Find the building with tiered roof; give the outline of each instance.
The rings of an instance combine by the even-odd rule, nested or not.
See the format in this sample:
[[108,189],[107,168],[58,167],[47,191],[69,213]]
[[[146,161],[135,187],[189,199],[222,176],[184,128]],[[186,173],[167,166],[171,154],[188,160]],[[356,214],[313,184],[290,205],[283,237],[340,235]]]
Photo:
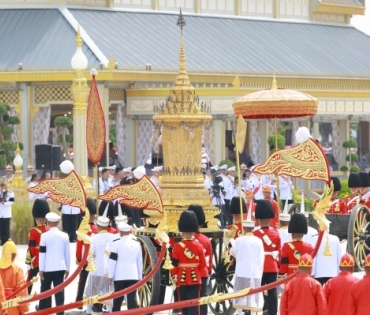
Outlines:
[[[363,0],[173,0],[0,0],[0,101],[12,106],[11,112],[22,119],[15,136],[24,146],[23,157],[27,164],[35,164],[34,145],[47,143],[57,144],[53,121],[56,116],[72,113],[71,83],[74,75],[71,66],[71,59],[75,51],[76,26],[80,25],[84,51],[90,68],[95,67],[99,72],[97,79],[103,106],[110,124],[116,126],[119,160],[123,166],[144,164],[150,156],[160,156],[158,145],[149,143],[153,132],[153,107],[165,101],[178,70],[178,32],[176,21],[180,5],[188,24],[184,30],[184,37],[188,74],[200,100],[210,106],[214,124],[204,137],[204,147],[214,164],[227,157],[232,159],[235,125],[231,104],[241,96],[270,86],[275,71],[278,86],[305,92],[319,99],[319,111],[315,117],[305,119],[281,121],[285,129],[287,144],[294,145],[294,131],[301,125],[309,126],[314,136],[326,148],[334,168],[344,165],[345,153],[341,144],[350,137],[356,138],[364,154],[370,151],[369,125],[370,115],[370,37],[350,25],[351,16],[365,14],[365,4]],[[269,153],[266,137],[275,132],[271,121],[251,121],[248,125],[247,145],[241,161],[257,163],[265,160]],[[154,142],[160,136],[155,131]],[[90,78],[88,70],[85,77]]]

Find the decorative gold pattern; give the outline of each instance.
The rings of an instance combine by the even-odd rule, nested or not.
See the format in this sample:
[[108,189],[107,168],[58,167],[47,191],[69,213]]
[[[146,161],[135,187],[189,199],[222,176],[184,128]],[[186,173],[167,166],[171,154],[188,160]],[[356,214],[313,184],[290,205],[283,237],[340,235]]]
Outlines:
[[10,105],[18,105],[19,103],[19,93],[16,91],[0,91],[0,103],[2,102],[7,104]]
[[109,89],[109,102],[114,101],[125,101],[125,90],[123,89],[116,89],[113,88]]
[[100,98],[96,83],[95,76],[92,76],[92,80],[88,102],[86,124],[86,138],[87,152],[90,159],[94,164],[98,164],[101,160],[104,153],[106,137],[106,133],[105,120],[104,113],[101,105]]
[[265,163],[258,165],[254,168],[254,172],[261,174],[265,174],[288,175],[294,177],[301,177],[302,179],[317,180],[323,180],[329,183],[330,177],[327,159],[319,145],[314,140],[310,139],[292,148],[288,149],[280,150],[272,154]]
[[319,201],[315,206],[315,210],[312,214],[314,219],[318,222],[319,227],[321,231],[325,231],[329,229],[329,224],[330,222],[326,219],[325,214],[330,208],[331,207],[331,203],[332,195],[334,190],[334,186],[332,182],[331,181],[330,186],[326,185],[325,185],[323,194],[322,195]]
[[48,197],[57,203],[66,204],[77,207],[84,211],[86,207],[86,198],[84,188],[75,171],[72,171],[69,175],[61,179],[50,179],[44,180],[34,187],[28,189],[29,193],[30,192],[41,194],[49,192]]
[[19,303],[22,302],[29,300],[33,298],[35,294],[35,292],[34,292],[29,295],[21,297],[17,297],[13,299],[8,300],[2,303],[2,309],[6,309],[19,306]]
[[143,176],[138,182],[128,185],[123,185],[112,188],[109,192],[104,195],[100,196],[99,195],[99,199],[107,201],[112,201],[118,198],[123,198],[119,202],[133,208],[139,209],[143,209],[153,210],[163,214],[163,206],[162,199],[159,193],[153,184],[147,176]]
[[199,305],[215,303],[220,301],[229,300],[241,297],[247,295],[251,289],[252,288],[247,288],[240,291],[235,292],[226,294],[222,293],[218,293],[210,296],[202,297],[199,301]]
[[51,101],[68,101],[72,102],[71,90],[70,86],[36,86],[34,89],[34,93],[35,97],[34,102],[39,105],[41,104],[45,104]]

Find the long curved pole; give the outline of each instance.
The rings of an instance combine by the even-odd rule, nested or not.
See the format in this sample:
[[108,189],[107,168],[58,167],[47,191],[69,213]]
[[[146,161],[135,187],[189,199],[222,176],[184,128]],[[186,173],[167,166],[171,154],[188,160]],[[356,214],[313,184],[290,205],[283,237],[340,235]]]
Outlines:
[[[128,288],[113,293],[107,296],[98,299],[96,303],[100,303],[112,299],[125,295],[135,290],[147,282],[151,278],[152,278],[157,271],[160,267],[164,258],[166,251],[166,247],[164,243],[163,245],[157,262],[151,271],[144,278]],[[35,312],[27,313],[27,315],[46,315],[65,311],[83,306],[83,301],[78,301],[69,304],[57,306],[57,307],[41,310]]]
[[[149,314],[162,311],[173,309],[179,309],[187,307],[196,306],[203,304],[218,302],[223,301],[230,299],[229,294],[223,294],[215,299],[211,296],[207,298],[198,298],[190,300],[152,306],[147,307],[121,311],[114,312],[111,314],[134,315]],[[297,275],[299,271],[297,270],[292,274],[283,279],[281,279],[275,282],[256,288],[249,290],[246,294],[241,293],[239,297],[250,295],[262,292],[271,289],[275,287],[286,283],[292,279]],[[312,257],[315,257],[320,246],[323,236],[324,232],[320,231],[316,245],[312,253]]]
[[9,300],[17,296],[18,293],[27,288],[32,284],[36,282],[38,279],[38,277],[34,277],[29,281],[27,282],[22,286],[10,294],[7,298],[7,300]]
[[[85,250],[84,248],[84,253],[79,265],[78,265],[76,269],[71,276],[70,275],[67,279],[57,286],[51,289],[36,295],[33,297],[31,299],[19,302],[19,305],[36,301],[44,299],[60,291],[70,284],[73,280],[77,277],[84,266],[87,260],[88,255],[90,247],[90,244],[84,244]],[[47,313],[50,314],[50,312]]]

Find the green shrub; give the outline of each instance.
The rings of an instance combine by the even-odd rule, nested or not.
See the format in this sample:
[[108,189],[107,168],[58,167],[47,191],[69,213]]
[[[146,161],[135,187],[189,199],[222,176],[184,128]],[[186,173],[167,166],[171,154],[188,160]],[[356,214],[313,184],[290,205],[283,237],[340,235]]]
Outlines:
[[[278,149],[282,149],[285,148],[286,141],[284,136],[283,136],[279,134],[277,136],[277,143]],[[274,147],[275,149],[275,135],[272,135],[268,137],[267,141],[270,147]],[[275,151],[274,149],[273,151]]]
[[340,167],[340,171],[345,172],[349,171],[348,170],[348,167],[344,165]]
[[348,154],[346,157],[346,161],[350,162],[354,162],[358,160],[358,155],[353,153],[352,154]]
[[351,173],[359,173],[360,172],[360,168],[356,165],[355,165],[351,167],[350,170]]
[[338,196],[340,197],[338,198],[343,198],[343,199],[347,197],[352,194],[351,193],[350,188],[348,188],[348,181],[346,180],[342,180],[340,181],[341,185],[341,189]]
[[221,166],[225,164],[229,167],[227,168],[233,167],[231,166],[235,166],[235,165],[231,160],[227,159],[221,161],[220,162],[218,165]]
[[356,148],[357,146],[357,142],[353,139],[348,139],[350,140],[345,140],[343,143],[343,148],[348,149],[352,148]]
[[[314,204],[315,200],[308,198],[304,196],[305,211],[308,212],[310,212],[314,210]],[[294,189],[293,191],[292,189],[293,199],[293,200],[295,204],[299,204],[301,203],[301,199],[302,197],[301,192],[296,189]]]
[[17,244],[28,244],[28,240],[29,230],[34,226],[32,214],[32,207],[29,201],[25,202],[15,202],[12,206],[12,222],[14,225],[15,238],[14,242]]

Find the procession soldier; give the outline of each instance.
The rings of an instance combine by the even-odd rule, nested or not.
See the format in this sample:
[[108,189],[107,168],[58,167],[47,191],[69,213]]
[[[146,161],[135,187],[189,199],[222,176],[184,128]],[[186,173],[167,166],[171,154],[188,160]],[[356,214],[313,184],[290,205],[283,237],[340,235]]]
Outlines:
[[370,179],[368,173],[364,172],[360,172],[361,186],[359,190],[360,196],[361,194],[360,203],[367,206],[368,207],[370,207],[370,197],[368,193],[368,190],[370,186]]
[[[87,234],[90,236],[98,233],[98,229],[95,224],[96,214],[96,203],[90,196],[87,200],[87,207],[89,211],[89,230]],[[89,271],[86,270],[88,264],[87,260],[85,264],[81,271],[79,277],[78,287],[77,291],[76,302],[82,300]],[[78,265],[81,261],[83,256],[84,242],[78,239],[76,245],[76,262]]]
[[[25,263],[26,263],[28,272],[27,277],[27,281],[29,281],[39,273],[39,249],[41,234],[49,230],[48,226],[45,225],[46,221],[45,217],[50,211],[48,203],[45,199],[36,199],[33,205],[32,212],[32,216],[35,218],[37,226],[31,229],[29,233],[29,239],[28,246]],[[28,288],[28,294],[32,293],[32,283]]]
[[14,176],[13,171],[13,167],[9,164],[8,164],[5,169],[5,173],[7,173],[2,177],[3,183],[12,183],[13,178]]
[[[39,261],[39,273],[41,281],[41,293],[50,290],[51,284],[55,287],[62,283],[69,275],[70,263],[70,248],[68,234],[59,230],[57,227],[61,218],[55,213],[49,212],[46,216],[50,230],[41,234]],[[55,306],[64,305],[64,289],[63,289],[55,294]],[[51,308],[51,296],[39,301],[39,309],[46,309]],[[64,315],[64,312],[60,312],[56,315]]]
[[[194,235],[198,230],[198,221],[194,212],[190,211],[183,211],[180,216],[178,224],[178,230],[183,233],[181,242],[175,244],[172,253],[172,263],[174,267],[171,271],[173,277],[173,281],[177,286],[180,301],[188,300],[198,298],[200,297],[201,279],[201,270],[207,267],[203,246],[198,242],[194,240]],[[185,308],[182,309],[182,315],[200,315],[199,305]]]
[[338,177],[331,177],[332,183],[333,181],[334,191],[332,197],[330,209],[329,208],[328,213],[345,214],[349,213],[348,212],[346,202],[338,197],[338,195],[341,189],[341,185],[340,181]]
[[288,226],[291,219],[291,215],[288,212],[288,207],[286,202],[284,208],[283,213],[282,213],[279,214],[279,229],[277,230],[279,233],[281,241],[281,246],[283,247],[285,243],[290,242],[292,241],[292,237],[290,233],[288,231]]
[[[23,269],[14,263],[17,253],[17,248],[14,242],[9,239],[3,246],[2,251],[2,255],[0,261],[0,278],[4,287],[4,292],[6,298],[14,292],[22,287],[24,283]],[[6,310],[8,315],[22,315],[26,313],[29,309],[28,304],[24,304],[12,307]],[[27,289],[23,288],[14,298],[23,296],[27,295]]]
[[[112,288],[106,275],[108,274],[108,256],[109,254],[106,249],[110,250],[110,247],[113,241],[114,234],[108,233],[107,229],[110,221],[106,216],[99,216],[96,221],[97,225],[98,233],[94,234],[91,238],[92,242],[91,249],[91,253],[94,258],[94,260],[97,270],[92,272],[89,272],[88,277],[88,283],[86,287],[85,294],[83,294],[87,297],[91,297],[99,294],[101,295],[110,292]],[[86,310],[86,314],[91,314],[92,311],[97,312],[102,312],[102,304],[94,304],[94,306],[88,305]]]
[[[276,281],[279,269],[279,261],[281,245],[281,242],[279,234],[277,230],[269,226],[271,220],[275,218],[275,214],[270,201],[268,200],[258,200],[256,203],[255,218],[259,220],[261,227],[252,233],[263,241],[264,251],[265,256],[263,272],[261,284],[265,285]],[[267,298],[265,296],[264,311],[268,311],[268,315],[277,315],[278,302],[277,299],[277,288],[268,289]]]
[[[247,219],[242,222],[244,231],[244,235],[235,240],[234,244],[231,250],[231,254],[236,258],[234,291],[242,290],[249,287],[256,288],[261,286],[261,280],[263,272],[264,260],[265,260],[264,247],[261,239],[253,235],[254,223],[251,218],[251,214],[249,211]],[[241,315],[242,310],[254,313],[248,313],[252,315],[263,310],[263,297],[262,292],[255,294],[238,298],[233,301],[233,307],[237,309],[237,314]]]
[[291,274],[298,269],[298,265],[300,257],[304,254],[311,254],[314,248],[309,244],[302,241],[303,235],[307,234],[308,227],[306,219],[304,214],[299,213],[295,213],[291,218],[288,229],[288,233],[291,233],[293,241],[285,243],[282,248],[281,259],[281,264],[279,270],[279,277],[287,276]]
[[262,188],[264,199],[269,201],[271,203],[273,211],[274,211],[274,217],[272,218],[271,219],[269,223],[271,227],[276,228],[278,228],[279,222],[279,215],[281,211],[280,210],[278,203],[272,198],[271,197],[271,187],[268,185],[264,185]]
[[[199,230],[201,228],[205,225],[205,216],[202,206],[195,204],[191,204],[188,209],[189,211],[193,211],[196,215],[198,222],[199,229],[194,235],[195,240],[202,244],[204,251],[207,266],[200,271],[201,279],[201,284],[200,297],[207,296],[207,285],[209,282],[209,277],[212,271],[213,256],[212,247],[210,239],[206,236],[200,233]],[[208,307],[206,304],[200,306],[200,315],[206,315]]]
[[368,315],[370,308],[370,298],[369,300],[370,294],[370,253],[365,260],[365,274],[363,278],[354,284],[350,290],[350,295],[349,308],[346,314],[351,315]]
[[99,206],[98,213],[99,211],[99,216],[100,216],[104,217],[108,219],[109,223],[107,227],[107,232],[114,234],[118,234],[118,230],[111,225],[115,224],[114,218],[115,206],[113,202],[110,202],[102,201]]
[[280,315],[325,315],[327,310],[326,302],[323,290],[320,283],[310,277],[313,261],[312,257],[308,254],[305,254],[300,257],[298,266],[299,270],[299,274],[287,284],[281,299],[280,308]]
[[338,276],[331,279],[325,284],[324,289],[325,294],[328,307],[328,311],[327,315],[337,315],[346,314],[349,308],[349,304],[350,296],[348,293],[352,287],[359,279],[353,276],[352,274],[354,270],[355,262],[353,256],[347,253],[342,256],[340,263],[340,269],[341,271]]
[[357,173],[350,173],[348,180],[348,187],[349,187],[351,191],[351,195],[345,198],[345,202],[347,207],[348,212],[351,212],[355,206],[359,204],[360,202],[361,195],[359,194],[359,190],[362,185],[360,175]]
[[[341,248],[339,238],[336,236],[331,234],[327,231],[325,231],[319,248],[314,260],[312,276],[323,285],[330,279],[338,275],[341,256]],[[314,242],[313,246],[317,242],[318,234],[312,238],[314,238]]]
[[150,180],[156,188],[158,190],[160,190],[159,183],[159,179],[160,169],[158,166],[151,169],[153,175],[151,176]]
[[[243,233],[243,229],[242,224],[243,217],[241,217],[240,204],[240,197],[233,197],[230,203],[229,211],[233,218],[233,224],[228,227],[229,230],[232,226],[236,226],[237,228],[236,234],[235,234],[234,238],[236,238]],[[243,197],[241,201],[242,205],[242,210],[243,216],[247,214],[247,211],[246,204]]]
[[[110,284],[114,284],[114,289],[116,292],[132,286],[137,282],[142,279],[143,270],[142,269],[143,262],[142,261],[142,250],[139,242],[134,238],[130,236],[132,227],[124,222],[120,222],[118,227],[121,238],[115,239],[111,245],[108,266],[108,276]],[[137,290],[135,290],[127,294],[127,308],[132,309],[137,308],[136,294]],[[120,311],[124,296],[116,298],[113,302],[113,312]]]

